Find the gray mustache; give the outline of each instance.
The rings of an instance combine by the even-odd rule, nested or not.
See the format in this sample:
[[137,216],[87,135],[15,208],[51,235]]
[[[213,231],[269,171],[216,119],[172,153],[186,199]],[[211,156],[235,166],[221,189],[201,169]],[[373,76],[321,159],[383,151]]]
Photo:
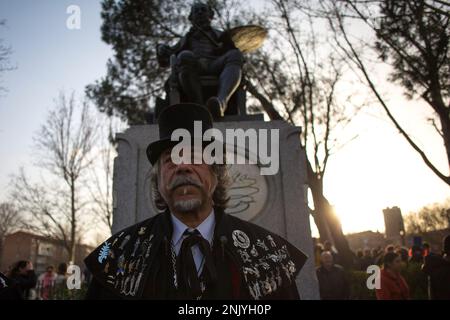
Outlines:
[[202,184],[192,178],[191,178],[187,176],[176,176],[168,186],[169,190],[172,190],[180,186],[185,185],[192,185],[201,188],[202,186]]

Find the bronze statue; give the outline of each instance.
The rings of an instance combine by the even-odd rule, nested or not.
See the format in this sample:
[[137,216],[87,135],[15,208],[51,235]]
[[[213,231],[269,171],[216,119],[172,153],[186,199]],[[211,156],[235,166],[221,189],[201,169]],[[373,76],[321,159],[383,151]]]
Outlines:
[[187,34],[173,46],[164,44],[157,47],[157,56],[160,66],[168,67],[171,55],[176,55],[175,65],[178,81],[183,92],[192,103],[205,104],[200,80],[200,76],[208,75],[217,76],[219,81],[217,95],[209,98],[206,102],[207,107],[215,119],[223,116],[229,100],[239,85],[242,77],[243,54],[234,44],[229,32],[218,30],[210,26],[215,13],[208,4],[197,2],[192,5],[189,17],[192,26]]

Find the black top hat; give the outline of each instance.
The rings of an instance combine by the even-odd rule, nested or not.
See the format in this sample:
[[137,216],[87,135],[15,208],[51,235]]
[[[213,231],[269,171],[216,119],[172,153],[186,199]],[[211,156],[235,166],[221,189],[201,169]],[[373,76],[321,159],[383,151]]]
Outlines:
[[172,141],[171,138],[172,132],[177,129],[183,128],[189,131],[192,138],[194,135],[194,121],[201,121],[202,125],[202,134],[207,130],[211,128],[213,122],[211,114],[206,108],[201,105],[192,103],[182,103],[178,104],[172,105],[163,110],[158,118],[159,132],[159,140],[156,141],[149,144],[146,151],[147,157],[153,166],[159,158],[162,152],[174,146],[180,142],[176,141]]

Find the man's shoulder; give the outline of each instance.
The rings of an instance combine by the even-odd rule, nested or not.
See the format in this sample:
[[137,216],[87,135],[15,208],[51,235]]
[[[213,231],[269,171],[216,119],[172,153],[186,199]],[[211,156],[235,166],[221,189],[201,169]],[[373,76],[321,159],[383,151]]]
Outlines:
[[124,228],[118,231],[112,235],[104,241],[94,250],[91,252],[95,252],[106,244],[109,243],[111,247],[115,247],[118,242],[120,238],[126,239],[128,235],[130,238],[133,236],[137,233],[145,231],[145,229],[151,226],[156,219],[157,219],[158,215],[152,217],[136,223],[130,226]]
[[432,254],[425,257],[423,266],[422,267],[422,271],[423,271],[429,275],[431,275],[440,269],[445,269],[450,270],[450,261],[445,260],[442,256],[436,254]]
[[128,271],[126,262],[131,258],[148,255],[154,239],[154,225],[161,217],[161,213],[155,216],[142,221],[125,228],[117,232],[103,242],[86,257],[84,261],[86,266],[93,276],[101,280],[107,281],[108,277],[112,280],[119,274],[123,274]]
[[21,298],[19,291],[15,288],[10,280],[7,276],[0,272],[0,300],[20,300]]
[[[127,241],[124,239],[129,239],[137,234],[145,232],[146,229],[150,227],[159,215],[157,215],[152,217],[134,224],[130,226],[126,227],[115,233],[108,238],[103,242],[95,249],[91,253],[98,251],[103,247],[107,246],[109,248],[115,248],[122,245]],[[119,243],[120,238],[123,240]]]
[[231,228],[235,229],[239,228],[243,231],[247,232],[249,234],[256,236],[265,236],[269,235],[273,237],[279,238],[284,240],[282,237],[271,231],[267,230],[267,229],[256,224],[239,218],[235,216],[227,214],[227,216],[229,220]]
[[340,265],[336,264],[334,264],[330,270],[327,270],[323,265],[316,267],[316,272],[317,274],[332,273],[345,273],[345,269]]
[[256,299],[261,296],[265,296],[277,290],[276,288],[291,286],[295,281],[297,275],[307,260],[307,256],[300,250],[288,241],[275,233],[255,224],[227,214],[229,237],[231,241],[230,245],[233,249],[239,259],[246,281],[249,286],[251,295]]
[[[281,245],[286,245],[299,251],[296,247],[287,240],[281,236],[263,227],[251,222],[243,220],[237,217],[230,215],[228,215],[231,227],[234,231],[240,231],[244,232],[252,238],[255,239],[263,239],[261,238],[269,239],[273,239],[276,244]],[[235,232],[236,235],[239,232]]]

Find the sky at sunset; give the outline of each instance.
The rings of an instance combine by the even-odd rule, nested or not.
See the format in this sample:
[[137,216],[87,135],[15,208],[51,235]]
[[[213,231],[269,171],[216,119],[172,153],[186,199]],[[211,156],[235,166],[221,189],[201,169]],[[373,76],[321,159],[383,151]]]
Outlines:
[[[106,62],[113,52],[101,39],[100,2],[89,0],[80,1],[22,0],[1,0],[0,5],[0,19],[6,19],[6,28],[0,28],[0,39],[12,47],[11,63],[18,69],[3,74],[0,79],[1,83],[8,90],[0,95],[0,154],[1,158],[0,175],[0,201],[7,198],[9,175],[17,172],[20,166],[29,167],[33,162],[32,137],[41,125],[59,90],[74,90],[81,96],[86,85],[102,77],[106,71]],[[346,233],[368,230],[384,230],[382,208],[399,206],[404,214],[431,203],[441,202],[450,197],[449,188],[435,176],[389,121],[381,108],[371,107],[360,112],[349,126],[347,135],[351,136],[357,133],[357,137],[331,157],[325,180],[325,195],[335,207]],[[383,81],[383,91],[389,93],[389,104],[403,125],[427,152],[437,167],[447,174],[448,166],[442,141],[432,127],[425,120],[430,114],[422,102],[406,100],[400,88]],[[66,29],[66,8],[74,3],[81,8],[81,30]]]

